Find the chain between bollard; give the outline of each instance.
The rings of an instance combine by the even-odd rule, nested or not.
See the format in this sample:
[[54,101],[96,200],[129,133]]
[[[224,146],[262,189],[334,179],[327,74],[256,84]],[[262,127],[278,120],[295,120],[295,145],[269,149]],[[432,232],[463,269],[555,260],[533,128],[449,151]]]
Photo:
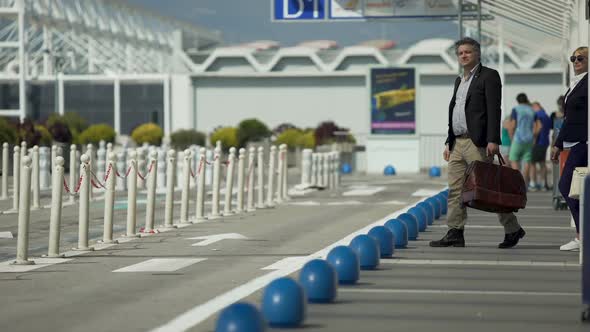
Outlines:
[[83,179],[83,175],[80,176],[79,180],[75,189],[73,193],[71,191],[69,187],[66,179],[64,174],[63,178],[63,182],[64,188],[69,195],[74,197],[78,196],[79,190],[80,190]]
[[197,172],[197,174],[196,176],[191,167],[190,171],[190,174],[192,178],[197,178],[198,175],[201,171],[203,165],[203,161],[201,161],[200,160],[199,165]]
[[[150,164],[150,166],[146,175],[142,176],[140,172],[136,168],[137,174],[140,179],[145,181],[147,177],[151,172],[153,168],[154,164],[154,162],[153,160]],[[134,167],[136,167],[135,164]]]
[[126,172],[125,176],[121,176],[119,172],[117,170],[115,173],[117,177],[124,179],[126,179],[129,175],[132,168],[132,166],[129,166],[128,170]]
[[205,163],[208,165],[212,165],[218,158],[219,160],[219,155],[216,155],[214,159],[211,161],[206,161],[205,159]]

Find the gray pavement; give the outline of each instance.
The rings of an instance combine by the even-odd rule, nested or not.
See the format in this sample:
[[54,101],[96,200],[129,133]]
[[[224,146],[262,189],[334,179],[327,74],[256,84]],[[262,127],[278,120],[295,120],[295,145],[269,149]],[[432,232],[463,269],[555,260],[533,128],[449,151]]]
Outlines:
[[[160,326],[175,328],[179,316],[190,310],[196,313],[192,318],[200,322],[191,331],[213,331],[216,318],[215,299],[231,298],[240,289],[248,288],[245,299],[260,305],[261,287],[250,287],[252,280],[285,273],[297,277],[297,271],[286,269],[271,271],[261,269],[285,259],[311,255],[378,220],[422,199],[411,194],[419,190],[441,190],[445,179],[430,179],[424,176],[370,177],[343,177],[343,186],[340,190],[315,192],[272,209],[202,223],[153,235],[74,257],[65,262],[22,273],[0,273],[0,289],[3,309],[0,313],[0,326],[11,331],[147,331]],[[530,193],[529,208],[517,214],[528,235],[516,248],[508,250],[496,249],[504,234],[495,217],[472,210],[466,234],[467,248],[429,248],[428,241],[444,235],[444,220],[439,220],[406,249],[396,251],[393,259],[383,260],[378,271],[363,271],[358,285],[339,288],[337,304],[309,305],[305,329],[312,331],[387,331],[405,328],[414,331],[471,331],[475,328],[485,331],[581,331],[580,274],[576,253],[559,252],[558,246],[573,237],[567,211],[552,211],[549,193]],[[112,272],[152,259],[202,259],[177,270],[144,272]],[[42,247],[47,238],[48,214],[47,210],[33,213],[31,247]],[[65,209],[63,249],[71,247],[67,239],[77,239],[77,209]],[[236,232],[248,239],[228,239],[203,246],[192,246],[202,240],[188,238]],[[371,196],[342,196],[343,192],[360,186],[385,188]],[[97,202],[92,212],[93,226],[98,239],[102,230],[102,210]],[[0,230],[14,230],[16,216],[0,215]],[[5,260],[9,258],[17,240],[1,239],[0,244]],[[125,209],[116,211],[116,225],[122,227],[125,222]],[[157,221],[162,222],[163,206],[157,205]],[[138,224],[144,224],[140,214]]]

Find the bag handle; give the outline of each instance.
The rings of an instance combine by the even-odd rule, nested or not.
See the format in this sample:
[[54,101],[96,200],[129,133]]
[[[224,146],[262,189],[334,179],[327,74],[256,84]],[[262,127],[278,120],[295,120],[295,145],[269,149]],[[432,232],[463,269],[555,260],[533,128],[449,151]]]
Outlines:
[[506,163],[504,159],[500,153],[499,153],[497,154],[496,154],[498,158],[500,165],[502,166],[506,165]]

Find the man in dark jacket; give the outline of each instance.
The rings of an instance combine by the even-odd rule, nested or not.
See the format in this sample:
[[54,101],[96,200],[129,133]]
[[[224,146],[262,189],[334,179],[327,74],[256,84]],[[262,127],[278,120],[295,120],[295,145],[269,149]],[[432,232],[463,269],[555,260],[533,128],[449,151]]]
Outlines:
[[[448,136],[443,157],[449,163],[448,168],[449,193],[448,202],[449,211],[447,221],[449,229],[447,233],[441,240],[429,242],[431,247],[465,247],[464,228],[467,212],[461,203],[461,193],[462,185],[465,179],[465,171],[469,163],[477,160],[492,162],[494,155],[499,154],[501,110],[501,81],[497,71],[483,66],[480,62],[480,46],[478,42],[470,38],[463,38],[455,43],[455,48],[458,60],[463,69],[463,74],[455,79],[454,92],[449,107]],[[499,248],[510,248],[516,245],[525,234],[513,213],[498,214],[500,223],[504,226],[505,234],[504,241],[499,244]]]

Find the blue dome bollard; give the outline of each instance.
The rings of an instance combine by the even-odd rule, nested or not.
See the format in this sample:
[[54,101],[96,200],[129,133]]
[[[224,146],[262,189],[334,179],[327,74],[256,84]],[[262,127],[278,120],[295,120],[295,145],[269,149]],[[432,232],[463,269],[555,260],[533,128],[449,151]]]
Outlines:
[[350,174],[352,172],[352,168],[350,164],[348,163],[343,163],[341,168],[341,172],[344,174]]
[[431,177],[440,177],[441,175],[441,168],[437,166],[433,166],[430,168],[429,175]]
[[434,210],[432,205],[425,201],[423,201],[419,203],[418,202],[417,206],[423,208],[427,215],[427,223],[428,225],[432,225],[434,221]]
[[428,219],[427,213],[424,209],[418,206],[414,206],[408,210],[408,213],[412,215],[417,219],[418,223],[418,228],[419,232],[424,232],[427,228],[427,217]]
[[396,218],[400,220],[405,223],[406,226],[408,231],[408,240],[413,241],[417,239],[419,231],[418,221],[416,217],[411,214],[407,213],[403,213]]
[[358,281],[360,272],[360,266],[359,257],[353,249],[347,246],[336,246],[327,254],[327,261],[336,269],[338,280],[340,284],[354,284]]
[[306,263],[303,267],[299,275],[299,281],[305,291],[308,301],[314,303],[328,303],[333,302],[336,297],[338,280],[337,273],[333,266],[325,260],[315,259]]
[[396,171],[394,167],[391,165],[387,165],[384,169],[384,175],[388,176],[395,175],[396,175]]
[[304,321],[306,308],[305,293],[301,285],[296,281],[288,277],[284,277],[273,280],[264,290],[262,300],[262,314],[271,327],[297,327]]
[[448,205],[448,201],[446,197],[444,195],[440,194],[434,197],[439,201],[441,208],[441,215],[446,215],[447,213]]
[[216,322],[215,332],[259,332],[266,331],[266,323],[260,311],[252,304],[243,302],[237,302],[223,309]]
[[360,265],[360,270],[372,270],[376,269],[379,264],[380,260],[380,254],[379,243],[372,237],[368,235],[363,234],[355,237],[351,242],[349,246],[358,254]]
[[440,219],[440,217],[442,214],[442,210],[441,205],[436,196],[434,196],[432,197],[427,199],[426,201],[432,205],[434,210],[434,219],[436,220]]
[[382,226],[376,226],[369,230],[368,235],[374,238],[379,243],[380,251],[380,257],[385,258],[391,257],[394,252],[394,245],[395,247],[394,241],[395,241],[393,232],[386,227]]
[[388,228],[393,232],[395,241],[395,248],[406,248],[408,243],[408,231],[406,225],[401,220],[395,219],[391,219],[386,222],[384,226]]

